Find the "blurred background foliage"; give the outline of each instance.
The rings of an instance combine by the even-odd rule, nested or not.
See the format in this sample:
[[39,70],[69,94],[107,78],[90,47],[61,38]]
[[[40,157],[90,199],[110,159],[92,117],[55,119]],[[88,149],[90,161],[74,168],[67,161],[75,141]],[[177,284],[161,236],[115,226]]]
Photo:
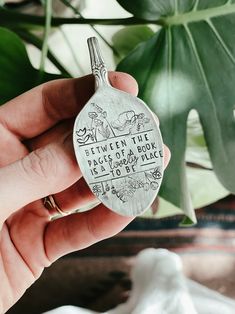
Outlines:
[[172,158],[165,175],[159,198],[145,215],[155,218],[184,213],[186,218],[183,222],[190,224],[196,221],[194,209],[211,203],[235,191],[235,128],[234,117],[235,95],[235,34],[233,30],[235,25],[235,0],[187,0],[183,1],[171,0],[98,0],[46,0],[42,1],[18,0],[6,1],[0,0],[0,105],[37,85],[50,80],[65,77],[78,77],[90,72],[86,38],[94,35],[98,37],[104,56],[109,68],[129,72],[137,79],[140,89],[139,95],[159,117],[164,140],[171,150]]

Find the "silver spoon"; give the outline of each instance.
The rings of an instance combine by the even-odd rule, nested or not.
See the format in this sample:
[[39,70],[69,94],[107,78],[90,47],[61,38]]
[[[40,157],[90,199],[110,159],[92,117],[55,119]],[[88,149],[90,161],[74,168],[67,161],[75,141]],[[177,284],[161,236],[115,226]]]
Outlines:
[[107,70],[99,49],[98,40],[94,37],[90,37],[88,41],[92,72],[95,77],[95,93],[77,116],[74,126],[73,139],[75,153],[79,166],[84,177],[91,190],[103,204],[116,213],[127,216],[132,216],[139,215],[149,208],[156,197],[162,180],[164,168],[163,161],[163,143],[160,131],[155,118],[153,114],[142,100],[127,93],[113,88],[109,83]]

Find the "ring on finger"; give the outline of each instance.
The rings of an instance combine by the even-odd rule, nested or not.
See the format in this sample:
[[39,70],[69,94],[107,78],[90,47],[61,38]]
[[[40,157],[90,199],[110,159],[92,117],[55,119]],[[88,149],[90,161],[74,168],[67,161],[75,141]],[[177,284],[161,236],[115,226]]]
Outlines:
[[54,211],[61,216],[66,216],[72,213],[70,212],[66,212],[61,209],[56,202],[53,196],[52,195],[48,195],[50,196],[45,197],[43,201],[43,205],[50,211]]

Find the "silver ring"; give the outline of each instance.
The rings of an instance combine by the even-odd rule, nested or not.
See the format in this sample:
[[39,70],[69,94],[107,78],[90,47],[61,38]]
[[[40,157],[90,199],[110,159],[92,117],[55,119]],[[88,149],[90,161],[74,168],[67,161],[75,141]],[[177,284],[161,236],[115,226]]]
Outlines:
[[48,195],[50,196],[45,197],[43,201],[43,206],[44,204],[45,208],[49,210],[49,211],[54,210],[59,214],[62,216],[66,216],[70,214],[70,212],[66,212],[61,209],[57,204],[55,201],[54,197],[52,195]]

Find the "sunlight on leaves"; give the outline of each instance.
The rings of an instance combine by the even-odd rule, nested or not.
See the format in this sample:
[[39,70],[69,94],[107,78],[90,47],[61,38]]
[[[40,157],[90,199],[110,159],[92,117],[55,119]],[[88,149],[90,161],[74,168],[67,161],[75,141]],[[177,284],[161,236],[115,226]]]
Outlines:
[[[140,96],[160,118],[163,138],[171,150],[172,158],[168,168],[165,172],[165,176],[160,194],[166,200],[182,210],[192,220],[194,219],[193,202],[186,175],[185,160],[187,125],[188,115],[194,108],[198,113],[214,171],[224,188],[235,194],[235,178],[234,174],[235,164],[235,125],[233,113],[235,106],[235,33],[231,31],[235,25],[235,1],[194,1],[190,0],[182,2],[166,0],[153,2],[149,0],[124,3],[124,1],[118,1],[127,9],[137,17],[162,20],[163,28],[148,40],[137,47],[119,64],[118,69],[127,71],[137,79],[140,89]],[[138,6],[141,1],[142,9]],[[144,68],[138,65],[144,64]]]

